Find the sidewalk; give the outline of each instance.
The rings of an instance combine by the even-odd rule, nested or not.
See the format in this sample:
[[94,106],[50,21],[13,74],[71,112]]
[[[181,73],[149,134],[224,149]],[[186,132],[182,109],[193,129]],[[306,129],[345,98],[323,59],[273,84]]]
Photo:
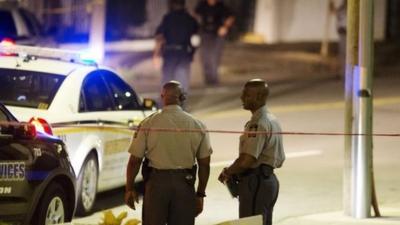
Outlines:
[[386,207],[382,207],[381,210],[385,217],[376,218],[360,219],[356,219],[349,216],[345,216],[342,212],[332,212],[317,214],[307,215],[300,217],[296,217],[287,219],[275,224],[284,225],[365,225],[396,225],[400,224],[400,204],[394,205]]
[[[237,86],[242,84],[249,79],[257,77],[263,78],[270,82],[283,82],[295,79],[311,79],[317,76],[332,75],[337,67],[335,57],[321,58],[319,54],[319,43],[313,43],[273,45],[257,45],[238,43],[227,43],[223,55],[220,70],[220,86],[216,88],[214,87],[208,87],[204,84],[204,80],[200,63],[199,54],[196,54],[192,65],[191,80],[191,93],[196,93],[196,90],[207,88],[208,89],[217,89],[224,86]],[[113,68],[120,72],[124,77],[138,92],[143,94],[147,97],[159,91],[160,76],[160,71],[153,66],[151,57],[154,44],[153,40],[140,40],[138,41],[124,41],[108,43],[105,45],[106,53],[104,64]],[[87,46],[80,44],[62,44],[61,48],[76,50],[79,49],[86,49]]]
[[[240,86],[249,79],[258,77],[263,78],[269,83],[281,83],[290,82],[294,80],[305,80],[328,77],[341,79],[338,62],[336,55],[336,45],[331,43],[330,46],[330,53],[328,57],[322,57],[320,54],[320,43],[290,43],[270,45],[263,45],[247,44],[238,42],[232,43],[227,42],[225,46],[220,68],[220,85],[217,87],[208,87],[204,84],[204,80],[200,63],[199,54],[197,53],[192,64],[191,81],[191,92],[197,93],[203,90],[217,90],[227,86]],[[150,96],[159,91],[160,76],[160,71],[153,66],[151,57],[154,44],[153,39],[147,40],[129,40],[107,43],[105,47],[106,53],[104,64],[111,67],[120,72],[125,79],[140,93]],[[376,76],[384,76],[399,75],[400,71],[400,66],[395,59],[400,57],[400,46],[384,43],[377,43],[375,50],[375,72]],[[76,50],[81,49],[86,49],[87,46],[80,44],[62,44],[61,48]]]

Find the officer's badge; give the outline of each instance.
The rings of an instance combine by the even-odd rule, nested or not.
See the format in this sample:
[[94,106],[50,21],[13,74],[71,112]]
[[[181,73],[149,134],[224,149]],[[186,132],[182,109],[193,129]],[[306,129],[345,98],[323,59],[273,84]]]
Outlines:
[[249,130],[248,137],[256,137],[256,132],[255,134],[256,130],[257,132],[258,126],[257,124],[253,124],[249,126]]

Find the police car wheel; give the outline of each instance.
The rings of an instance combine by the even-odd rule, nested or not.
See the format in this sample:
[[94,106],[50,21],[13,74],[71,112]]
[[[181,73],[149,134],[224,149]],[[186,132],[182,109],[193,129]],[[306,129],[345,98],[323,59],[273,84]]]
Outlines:
[[77,204],[76,215],[84,216],[90,213],[93,207],[95,201],[97,189],[98,171],[98,165],[97,160],[94,154],[91,154],[86,158],[78,177],[78,200]]
[[44,225],[61,224],[67,220],[71,220],[70,215],[72,215],[70,206],[67,201],[66,194],[64,190],[60,184],[56,183],[51,183],[46,189],[43,194],[43,196],[38,205],[35,217],[32,219],[31,223],[34,225],[39,225],[46,224]]

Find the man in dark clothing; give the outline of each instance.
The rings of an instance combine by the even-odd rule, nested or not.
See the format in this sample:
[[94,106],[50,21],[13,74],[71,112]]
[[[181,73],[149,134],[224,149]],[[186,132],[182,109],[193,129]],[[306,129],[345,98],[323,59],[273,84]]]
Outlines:
[[156,46],[154,52],[155,65],[159,64],[160,59],[162,55],[163,60],[161,85],[162,85],[171,80],[176,80],[181,83],[185,92],[188,92],[190,81],[190,65],[192,61],[194,52],[195,50],[191,43],[191,37],[198,32],[198,23],[185,9],[185,0],[169,0],[169,4],[170,12],[164,16],[164,17],[156,32]]
[[198,18],[201,22],[201,45],[200,50],[204,76],[206,84],[215,85],[219,83],[218,69],[223,49],[224,40],[228,32],[234,21],[234,18],[230,10],[226,7],[222,1],[214,0],[206,0],[200,2],[196,7],[195,12]]

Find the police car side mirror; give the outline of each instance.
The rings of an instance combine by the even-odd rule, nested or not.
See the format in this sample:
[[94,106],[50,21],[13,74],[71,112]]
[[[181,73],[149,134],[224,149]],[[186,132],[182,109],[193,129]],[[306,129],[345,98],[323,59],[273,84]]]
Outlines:
[[149,110],[156,110],[158,108],[157,105],[156,101],[152,99],[146,98],[144,98],[143,101],[143,108]]

